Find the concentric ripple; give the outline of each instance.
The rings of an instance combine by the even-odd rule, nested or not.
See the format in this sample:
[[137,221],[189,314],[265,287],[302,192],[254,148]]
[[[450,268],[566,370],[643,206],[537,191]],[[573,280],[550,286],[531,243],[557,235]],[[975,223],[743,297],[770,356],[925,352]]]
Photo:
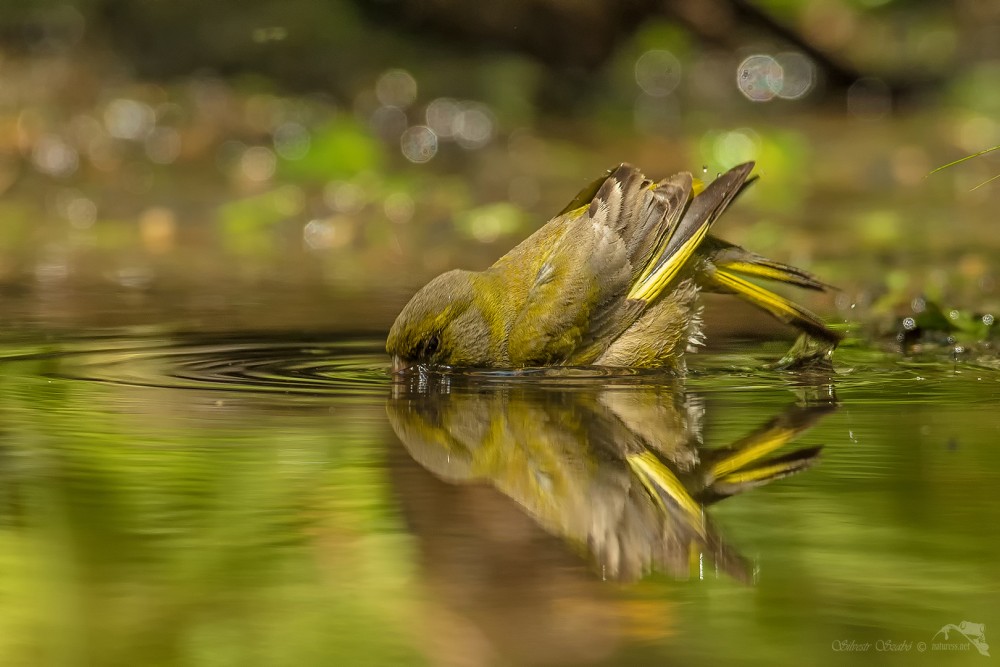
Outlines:
[[138,338],[97,341],[77,341],[54,349],[18,356],[17,360],[44,359],[50,361],[44,375],[48,377],[123,385],[165,388],[262,392],[289,394],[384,394],[391,380],[381,342],[376,340],[354,340],[331,342],[317,342],[267,339],[224,343],[185,340],[174,342]]

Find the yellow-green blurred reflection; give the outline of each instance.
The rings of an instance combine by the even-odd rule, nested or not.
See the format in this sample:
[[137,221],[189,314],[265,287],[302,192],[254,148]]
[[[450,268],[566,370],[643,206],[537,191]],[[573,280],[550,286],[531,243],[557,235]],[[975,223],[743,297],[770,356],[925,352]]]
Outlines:
[[[390,423],[414,459],[436,476],[450,483],[486,482],[514,501],[546,531],[586,550],[603,578],[633,580],[652,570],[661,570],[682,578],[711,566],[743,582],[752,579],[752,565],[722,538],[705,509],[711,503],[807,468],[817,460],[819,447],[808,447],[777,456],[770,456],[834,408],[833,402],[789,407],[756,430],[727,447],[706,447],[701,438],[702,403],[677,384],[618,386],[582,383],[568,389],[532,385],[482,386],[454,390],[451,378],[418,374],[396,387],[387,407]],[[483,516],[484,531],[492,518]]]

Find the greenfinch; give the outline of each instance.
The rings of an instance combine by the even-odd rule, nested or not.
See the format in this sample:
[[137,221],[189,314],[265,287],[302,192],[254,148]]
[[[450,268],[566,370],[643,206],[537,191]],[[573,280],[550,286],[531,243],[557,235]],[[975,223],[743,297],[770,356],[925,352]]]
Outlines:
[[503,368],[595,365],[617,367],[664,368],[683,373],[685,350],[702,341],[699,291],[732,293],[833,347],[841,338],[813,313],[746,278],[764,278],[820,291],[828,287],[805,271],[760,256],[708,234],[710,227],[748,182],[753,162],[736,166],[704,187],[686,171],[654,183],[631,165],[622,164],[587,186],[554,218],[484,271],[453,270],[442,274],[420,289],[399,314],[388,335],[386,349],[393,359],[394,372],[415,364],[434,366]]

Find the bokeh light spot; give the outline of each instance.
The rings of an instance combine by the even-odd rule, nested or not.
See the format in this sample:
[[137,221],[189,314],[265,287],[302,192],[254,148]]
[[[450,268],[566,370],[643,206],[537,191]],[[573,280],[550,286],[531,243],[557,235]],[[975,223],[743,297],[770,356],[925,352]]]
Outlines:
[[977,153],[985,147],[1000,144],[1000,123],[986,115],[974,115],[955,124],[956,141],[961,149],[968,154]]
[[269,180],[275,174],[276,164],[276,158],[274,152],[263,146],[255,146],[247,149],[243,154],[240,160],[240,171],[249,181],[261,182]]
[[400,142],[402,153],[410,161],[416,163],[426,163],[436,155],[438,147],[437,136],[431,128],[423,125],[417,125],[409,128],[403,133]]
[[175,214],[171,209],[164,207],[152,207],[143,212],[139,218],[140,234],[143,245],[150,252],[156,254],[163,254],[172,250],[175,242],[177,224]]
[[43,135],[36,142],[32,151],[32,160],[38,171],[54,177],[67,177],[76,171],[79,163],[79,157],[77,152],[74,148],[59,137],[54,135]]
[[283,158],[289,160],[300,160],[308,154],[311,143],[310,135],[307,129],[299,123],[293,122],[287,122],[280,125],[274,132],[273,141],[276,152]]
[[716,163],[722,165],[734,165],[757,159],[759,150],[760,140],[756,133],[746,127],[740,129],[721,133],[715,139],[712,146],[712,152]]
[[154,163],[164,165],[171,164],[178,158],[181,148],[181,138],[179,132],[172,128],[155,128],[145,139],[145,151],[148,158]]
[[776,55],[775,59],[781,70],[781,76],[776,93],[780,98],[792,100],[804,97],[814,86],[816,77],[815,66],[811,60],[803,54],[795,52],[784,52]]
[[97,207],[95,203],[86,197],[77,197],[68,203],[66,207],[66,217],[69,222],[74,228],[82,230],[89,229],[95,223],[97,215]]
[[375,91],[378,100],[384,105],[404,108],[413,103],[417,95],[417,82],[410,73],[402,69],[391,69],[382,73],[376,81]]
[[453,130],[456,119],[461,110],[459,103],[455,100],[450,98],[442,97],[434,100],[428,105],[425,111],[425,117],[427,125],[441,138],[449,138],[453,135]]
[[352,182],[333,181],[326,184],[323,193],[323,201],[331,210],[347,214],[355,214],[361,211],[365,204],[365,194],[362,187]]
[[303,241],[308,248],[315,251],[332,249],[344,247],[353,241],[355,235],[353,226],[346,220],[336,217],[310,220],[303,228]]
[[120,98],[110,102],[105,110],[104,117],[105,125],[110,135],[116,138],[130,140],[142,139],[153,129],[155,122],[155,111],[148,105],[132,99]]
[[386,217],[391,221],[397,224],[405,224],[411,220],[415,211],[415,202],[411,196],[403,192],[397,192],[391,194],[386,197],[383,203],[383,207]]
[[780,89],[783,74],[781,66],[771,55],[759,54],[750,56],[743,60],[737,70],[737,86],[747,99],[757,102],[771,101]]
[[648,95],[655,97],[665,97],[675,90],[681,79],[682,67],[680,62],[670,51],[659,49],[645,51],[635,62],[635,79],[640,88]]
[[456,115],[453,125],[453,134],[458,144],[464,148],[469,149],[479,148],[487,144],[492,139],[494,128],[494,122],[492,114],[487,106],[480,104],[470,104],[464,108]]

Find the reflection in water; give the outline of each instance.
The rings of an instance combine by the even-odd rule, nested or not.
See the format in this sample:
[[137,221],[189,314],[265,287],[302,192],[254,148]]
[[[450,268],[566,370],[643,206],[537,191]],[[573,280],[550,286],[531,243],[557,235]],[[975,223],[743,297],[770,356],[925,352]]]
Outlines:
[[[450,483],[485,481],[514,501],[546,531],[588,551],[602,577],[631,581],[654,569],[680,578],[712,568],[744,582],[752,579],[752,565],[722,538],[704,508],[718,500],[804,469],[817,461],[820,447],[809,447],[776,457],[768,457],[834,408],[833,402],[790,407],[747,436],[725,448],[706,448],[701,441],[702,403],[675,384],[633,384],[621,386],[578,382],[569,386],[522,383],[459,385],[460,378],[419,374],[396,385],[387,407],[391,425],[415,461],[441,479]],[[481,517],[485,530],[489,530],[490,515]]]

